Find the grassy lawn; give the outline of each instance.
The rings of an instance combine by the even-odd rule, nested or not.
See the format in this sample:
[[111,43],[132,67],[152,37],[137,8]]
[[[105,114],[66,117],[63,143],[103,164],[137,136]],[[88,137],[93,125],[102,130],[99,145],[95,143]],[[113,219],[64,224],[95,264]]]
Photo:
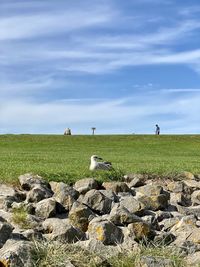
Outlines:
[[51,135],[0,135],[0,176],[2,181],[15,182],[20,174],[30,172],[43,175],[49,179],[67,181],[75,180],[79,178],[96,176],[102,179],[108,178],[109,174],[102,171],[94,174],[88,170],[90,155],[96,154],[108,161],[112,161],[114,168],[119,172],[128,173],[132,172],[143,173],[161,174],[164,175],[184,171],[190,171],[194,173],[200,173],[200,135],[163,135],[159,136],[149,135],[119,135],[97,136],[73,136]]

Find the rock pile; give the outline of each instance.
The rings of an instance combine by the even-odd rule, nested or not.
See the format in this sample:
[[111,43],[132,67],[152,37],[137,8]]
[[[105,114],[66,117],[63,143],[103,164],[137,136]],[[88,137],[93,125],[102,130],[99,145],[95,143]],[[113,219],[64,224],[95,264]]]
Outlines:
[[[132,250],[139,249],[139,242],[152,242],[158,245],[175,246],[185,257],[189,266],[200,263],[200,177],[187,172],[176,176],[176,180],[159,180],[147,179],[146,175],[136,174],[125,175],[122,182],[110,182],[100,183],[91,177],[77,181],[73,186],[60,182],[48,182],[36,175],[26,174],[19,177],[20,188],[14,188],[8,185],[0,184],[0,266],[22,266],[31,266],[31,252],[33,244],[32,239],[56,241],[67,243],[74,243],[91,251],[100,251],[108,256],[117,254],[121,250]],[[16,212],[20,213],[21,210],[25,211],[25,223],[21,223],[20,219],[16,220]],[[145,262],[146,266],[152,266]]]

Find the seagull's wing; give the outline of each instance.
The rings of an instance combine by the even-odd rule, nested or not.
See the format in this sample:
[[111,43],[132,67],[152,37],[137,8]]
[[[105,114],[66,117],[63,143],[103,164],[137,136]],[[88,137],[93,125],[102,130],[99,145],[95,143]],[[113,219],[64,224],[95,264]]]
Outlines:
[[109,165],[112,165],[112,163],[107,161],[105,162],[102,163]]
[[111,165],[109,164],[103,163],[105,162],[98,162],[97,167],[96,165],[97,169],[106,170],[112,170],[113,169]]

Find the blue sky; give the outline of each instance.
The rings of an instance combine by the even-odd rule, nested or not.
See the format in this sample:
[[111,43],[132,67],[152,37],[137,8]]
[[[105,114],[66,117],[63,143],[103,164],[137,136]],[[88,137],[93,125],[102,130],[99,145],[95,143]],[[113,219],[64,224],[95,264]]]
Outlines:
[[200,133],[200,5],[199,0],[182,1],[178,0],[72,0],[0,0],[0,133],[49,133],[62,134],[66,127],[70,127],[73,134],[90,134],[92,125],[96,127],[99,134],[126,133],[153,133],[156,122],[160,125],[162,133]]

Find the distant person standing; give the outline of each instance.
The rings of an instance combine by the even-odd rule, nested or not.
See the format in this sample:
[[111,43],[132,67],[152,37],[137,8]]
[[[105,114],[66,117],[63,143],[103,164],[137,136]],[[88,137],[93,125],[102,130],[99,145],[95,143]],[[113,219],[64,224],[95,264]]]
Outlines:
[[155,133],[156,135],[160,135],[160,126],[159,128],[158,124],[156,124],[156,129]]

